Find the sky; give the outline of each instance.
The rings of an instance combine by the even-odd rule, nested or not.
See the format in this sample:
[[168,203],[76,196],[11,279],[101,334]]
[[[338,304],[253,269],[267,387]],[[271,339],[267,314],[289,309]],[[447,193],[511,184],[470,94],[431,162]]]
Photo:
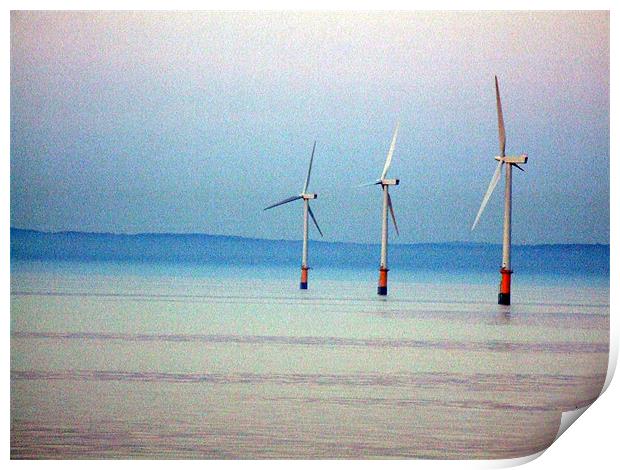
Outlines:
[[507,154],[529,154],[525,172],[513,171],[513,244],[562,243],[609,243],[609,12],[57,12],[13,11],[11,15],[10,226],[47,231],[207,233],[273,239],[300,239],[302,227],[302,205],[299,201],[264,212],[261,208],[302,191],[313,142],[317,142],[309,190],[319,194],[312,206],[327,241],[380,242],[381,198],[379,187],[356,187],[379,178],[397,120],[401,128],[389,175],[402,181],[390,190],[400,230],[396,244],[457,241],[501,243],[503,211],[503,182],[498,185],[475,231],[469,230],[496,165],[498,146],[494,75],[499,77],[507,139]]

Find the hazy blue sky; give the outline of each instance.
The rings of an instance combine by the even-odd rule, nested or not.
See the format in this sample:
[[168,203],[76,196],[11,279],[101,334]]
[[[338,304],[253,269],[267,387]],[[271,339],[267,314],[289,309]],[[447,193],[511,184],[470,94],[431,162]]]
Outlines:
[[507,154],[529,153],[526,173],[514,172],[513,243],[609,242],[609,16],[607,12],[437,13],[141,13],[13,12],[11,19],[11,226],[23,228],[117,232],[195,232],[297,240],[301,235],[301,204],[295,203],[263,213],[262,207],[301,191],[313,140],[318,140],[310,189],[320,194],[313,206],[327,240],[379,242],[381,199],[378,187],[356,189],[355,185],[376,179],[381,171],[396,119],[400,117],[401,129],[390,175],[402,180],[391,192],[402,236],[396,242],[468,241],[501,242],[503,183],[499,184],[475,232],[469,230],[495,167],[498,149],[493,74],[499,75],[507,133]]

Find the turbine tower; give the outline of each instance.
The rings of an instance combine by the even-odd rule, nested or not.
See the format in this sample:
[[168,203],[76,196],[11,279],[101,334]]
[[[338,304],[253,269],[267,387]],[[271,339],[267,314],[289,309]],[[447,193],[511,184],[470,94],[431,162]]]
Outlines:
[[264,211],[299,199],[303,199],[303,236],[302,259],[301,274],[300,289],[308,289],[308,214],[311,218],[322,238],[323,234],[309,205],[309,200],[318,198],[316,193],[307,193],[311,172],[314,154],[316,146],[316,142],[315,140],[313,147],[308,171],[302,192],[299,195],[290,197],[265,208]]
[[388,284],[388,218],[387,214],[389,209],[395,229],[398,236],[398,229],[392,204],[391,198],[389,194],[389,186],[399,184],[399,179],[390,179],[386,178],[388,170],[391,164],[399,128],[399,123],[397,123],[381,176],[377,181],[362,186],[381,185],[383,196],[382,219],[381,254],[379,273],[378,295],[387,296]]
[[473,231],[477,224],[487,204],[489,199],[501,176],[502,166],[506,165],[503,237],[503,249],[502,264],[500,270],[501,276],[500,291],[498,297],[498,303],[502,305],[510,305],[510,294],[511,274],[512,274],[510,258],[511,244],[511,221],[512,199],[512,167],[514,166],[520,170],[525,171],[518,165],[527,163],[528,157],[526,154],[515,156],[506,156],[505,151],[506,139],[498,81],[497,76],[495,76],[496,102],[498,119],[499,143],[500,155],[494,158],[499,162],[494,173],[488,188],[483,198],[481,205],[471,229]]

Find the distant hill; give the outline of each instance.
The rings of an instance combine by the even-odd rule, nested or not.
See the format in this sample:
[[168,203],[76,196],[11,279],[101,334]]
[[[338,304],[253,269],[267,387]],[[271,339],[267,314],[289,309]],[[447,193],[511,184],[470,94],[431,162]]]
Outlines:
[[[299,265],[301,241],[271,240],[201,234],[122,234],[69,232],[51,233],[11,228],[11,260],[123,261],[247,265]],[[390,246],[390,264],[404,270],[419,270],[458,273],[483,272],[500,268],[501,245],[463,242],[444,243],[396,244]],[[513,246],[513,264],[519,273],[542,274],[609,276],[609,245],[560,244],[556,245],[531,245]],[[310,264],[315,268],[324,267],[360,269],[374,269],[378,266],[379,246],[372,244],[342,243],[311,241]]]

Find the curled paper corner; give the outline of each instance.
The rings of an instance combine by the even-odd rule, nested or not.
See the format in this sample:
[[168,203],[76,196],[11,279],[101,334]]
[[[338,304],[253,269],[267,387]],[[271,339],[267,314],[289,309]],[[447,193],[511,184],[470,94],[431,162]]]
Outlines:
[[[558,432],[553,442],[555,442],[596,400],[589,404],[583,407],[572,410],[569,410],[562,413],[560,425]],[[608,388],[614,376],[617,364],[618,356],[618,345],[616,341],[611,341],[608,362],[608,368],[605,381],[599,394],[597,400]]]
[[581,408],[576,409],[563,412],[561,418],[560,426],[556,435],[554,442],[577,420],[591,405],[588,405]]
[[[536,459],[549,449],[568,428],[575,423],[578,419],[591,405],[591,404],[586,405],[586,406],[572,410],[569,410],[561,413],[561,417],[558,431],[553,441],[549,447],[529,456],[506,460],[504,465],[501,466],[505,468],[507,467],[518,466],[531,462]],[[606,387],[604,387],[600,394],[602,394]],[[607,378],[611,378],[609,372]]]
[[557,434],[549,446],[533,454],[521,457],[507,459],[503,459],[492,461],[488,461],[488,465],[485,465],[484,468],[508,468],[520,466],[526,464],[535,460],[550,448],[557,439],[591,406],[591,404],[580,408],[563,412],[562,411]]
[[498,468],[508,468],[517,467],[526,464],[535,460],[543,454],[547,449],[544,449],[533,454],[521,457],[512,458],[508,459],[501,459],[492,461],[488,461],[488,465],[484,466],[483,468],[497,469]]
[[[614,377],[618,359],[618,342],[613,340],[613,336],[612,336],[609,347],[608,366],[605,381],[599,393],[598,397],[589,404],[583,407],[572,410],[569,410],[562,413],[559,429],[554,439],[554,443],[597,399],[604,393],[605,393]],[[545,451],[543,451],[538,454],[540,455]],[[530,460],[534,460],[537,456]]]

